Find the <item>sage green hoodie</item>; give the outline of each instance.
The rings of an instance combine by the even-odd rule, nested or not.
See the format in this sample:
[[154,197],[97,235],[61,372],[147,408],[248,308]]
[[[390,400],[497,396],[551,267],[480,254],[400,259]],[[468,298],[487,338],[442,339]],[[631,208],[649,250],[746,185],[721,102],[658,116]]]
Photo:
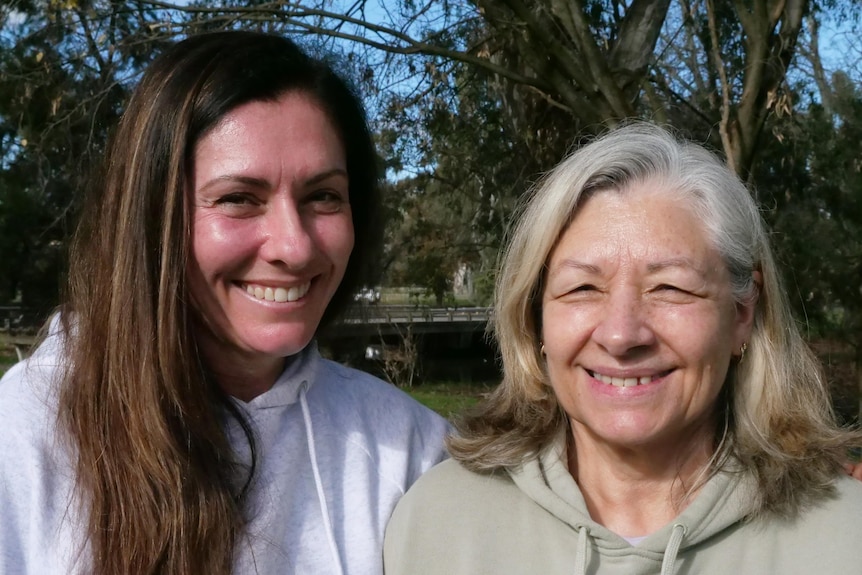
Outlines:
[[564,464],[564,442],[560,442],[515,471],[490,474],[472,473],[453,460],[443,462],[420,478],[399,503],[387,527],[384,549],[384,563],[386,575],[528,574],[557,575],[638,575],[849,574],[862,573],[862,483],[846,477],[835,478],[833,496],[801,512],[798,516],[749,519],[756,484],[745,470],[719,472],[703,487],[693,502],[673,521],[635,546],[591,519],[580,490]]

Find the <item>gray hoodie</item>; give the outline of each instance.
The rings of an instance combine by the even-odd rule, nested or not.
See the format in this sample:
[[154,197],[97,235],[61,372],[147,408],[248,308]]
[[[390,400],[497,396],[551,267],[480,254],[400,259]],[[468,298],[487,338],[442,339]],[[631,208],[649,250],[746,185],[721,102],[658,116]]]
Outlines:
[[[237,548],[235,574],[313,573],[320,574],[380,573],[383,530],[396,501],[424,471],[447,456],[442,442],[449,425],[444,420],[392,386],[364,373],[322,359],[313,343],[293,359],[271,389],[247,403],[237,401],[256,433],[259,460],[249,504],[248,538]],[[0,381],[0,575],[62,575],[87,572],[88,550],[83,536],[85,520],[75,494],[73,453],[57,431],[57,376],[64,361],[56,321],[53,333],[28,361],[16,365]],[[248,458],[247,444],[235,424],[226,429],[239,456]]]
[[751,476],[742,470],[721,472],[712,478],[678,517],[634,546],[590,518],[581,492],[565,466],[562,440],[517,470],[484,475],[470,472],[454,461],[443,462],[420,479],[397,506],[386,532],[384,563],[386,575],[459,574],[564,574],[568,575],[727,574],[769,573],[794,574],[862,573],[862,483],[843,477],[835,479],[835,496],[795,517],[749,520],[755,484]]

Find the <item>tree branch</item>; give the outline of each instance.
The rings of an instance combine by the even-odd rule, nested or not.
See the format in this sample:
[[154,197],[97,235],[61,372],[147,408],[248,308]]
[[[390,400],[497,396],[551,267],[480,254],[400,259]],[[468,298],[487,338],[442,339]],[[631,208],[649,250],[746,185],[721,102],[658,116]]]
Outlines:
[[[397,30],[345,15],[317,9],[305,9],[288,12],[280,9],[281,4],[277,2],[258,5],[252,8],[240,7],[205,8],[179,5],[157,0],[145,0],[145,3],[153,7],[186,13],[213,16],[221,13],[226,18],[242,17],[249,19],[263,16],[268,21],[287,23],[312,33],[350,41],[369,46],[388,53],[407,55],[421,54],[431,56],[437,56],[477,66],[517,83],[532,86],[541,90],[549,90],[547,83],[536,77],[528,77],[485,59],[457,50],[453,50],[418,40]],[[347,33],[303,22],[301,18],[309,18],[314,16],[332,19],[356,25],[383,36],[390,36],[407,45],[376,41],[366,37]]]
[[707,8],[708,24],[711,42],[711,57],[718,72],[722,95],[721,112],[721,117],[719,128],[722,143],[729,166],[734,172],[739,173],[739,163],[730,130],[730,89],[724,64],[719,48],[720,45],[715,16],[714,0],[707,0]]

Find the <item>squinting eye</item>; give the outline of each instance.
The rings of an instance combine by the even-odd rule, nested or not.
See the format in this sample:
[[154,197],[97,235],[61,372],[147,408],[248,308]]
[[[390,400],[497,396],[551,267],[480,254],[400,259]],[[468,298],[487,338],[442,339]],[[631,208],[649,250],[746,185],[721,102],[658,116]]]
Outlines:
[[337,202],[341,202],[341,197],[333,191],[327,190],[322,190],[314,193],[311,197],[312,201]]
[[594,285],[588,284],[583,285],[579,286],[572,290],[572,292],[582,292],[591,291],[596,289]]
[[218,199],[216,203],[219,204],[244,204],[251,203],[252,199],[246,194],[238,193],[231,193],[233,194],[228,194]]
[[656,289],[658,291],[678,291],[683,292],[686,290],[682,290],[682,289],[672,285],[666,284],[661,284],[663,285],[659,285]]
[[307,198],[308,202],[314,206],[316,210],[326,213],[339,211],[346,202],[343,196],[337,192],[328,189],[312,192]]

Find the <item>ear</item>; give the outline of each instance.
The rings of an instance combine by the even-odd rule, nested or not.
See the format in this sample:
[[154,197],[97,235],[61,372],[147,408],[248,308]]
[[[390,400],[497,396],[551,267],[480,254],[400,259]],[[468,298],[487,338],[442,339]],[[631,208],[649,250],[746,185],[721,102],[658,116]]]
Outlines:
[[752,272],[752,278],[756,287],[754,295],[747,302],[741,302],[736,304],[736,319],[734,349],[739,349],[750,341],[756,310],[763,284],[762,279],[762,272],[756,270]]

